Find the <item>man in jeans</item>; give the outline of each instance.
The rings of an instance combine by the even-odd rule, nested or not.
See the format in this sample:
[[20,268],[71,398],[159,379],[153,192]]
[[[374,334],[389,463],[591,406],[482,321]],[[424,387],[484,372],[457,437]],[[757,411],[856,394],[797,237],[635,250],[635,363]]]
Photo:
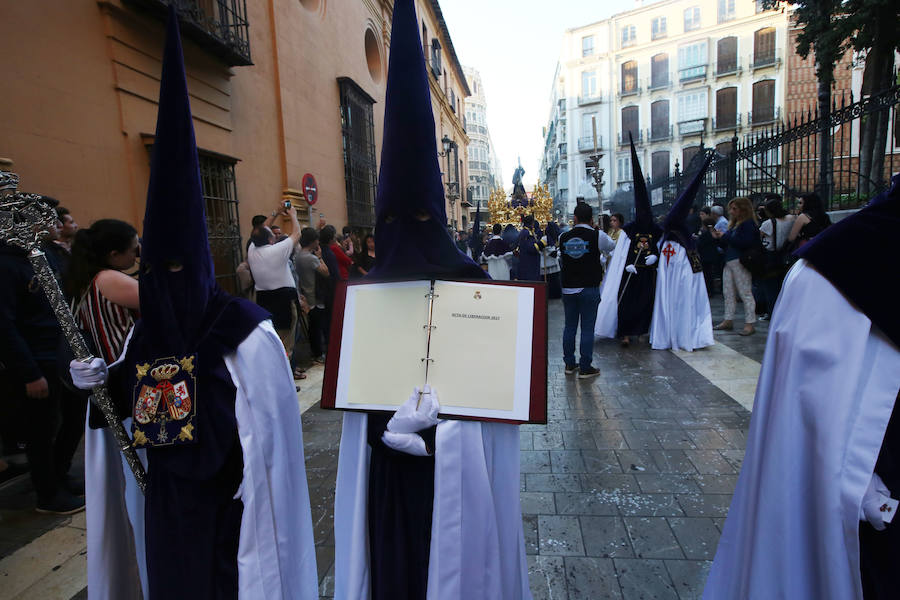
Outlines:
[[300,240],[300,250],[295,259],[295,263],[300,281],[301,292],[306,299],[310,306],[309,317],[309,339],[313,360],[324,361],[323,349],[324,345],[325,315],[326,310],[323,286],[317,284],[317,275],[327,278],[329,274],[328,267],[322,259],[322,254],[319,245],[319,233],[311,227],[306,227],[301,231]]
[[[614,251],[615,242],[602,231],[594,231],[591,207],[585,203],[577,203],[574,212],[574,227],[560,237],[559,246],[561,250],[561,280],[565,318],[563,337],[563,349],[566,374],[571,374],[578,370],[578,379],[585,379],[598,375],[600,370],[592,366],[594,331],[600,295],[599,288],[603,275],[600,259],[601,253]],[[579,321],[581,326],[580,361],[576,367],[575,354],[575,339]]]

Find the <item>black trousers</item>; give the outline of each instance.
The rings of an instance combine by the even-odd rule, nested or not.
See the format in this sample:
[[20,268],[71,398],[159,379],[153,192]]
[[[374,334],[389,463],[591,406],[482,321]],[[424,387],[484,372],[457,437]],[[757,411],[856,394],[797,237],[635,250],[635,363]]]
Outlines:
[[4,372],[0,379],[0,401],[10,404],[22,428],[18,435],[26,443],[26,455],[30,464],[32,481],[39,500],[48,501],[57,491],[61,477],[68,472],[84,431],[86,400],[62,387],[55,362],[39,362],[38,366],[48,383],[49,395],[45,398],[37,399],[26,397],[24,384],[11,374]]
[[327,341],[325,337],[327,334],[327,313],[326,309],[312,307],[308,314],[309,326],[309,339],[310,347],[313,358],[317,358],[323,355],[325,344]]

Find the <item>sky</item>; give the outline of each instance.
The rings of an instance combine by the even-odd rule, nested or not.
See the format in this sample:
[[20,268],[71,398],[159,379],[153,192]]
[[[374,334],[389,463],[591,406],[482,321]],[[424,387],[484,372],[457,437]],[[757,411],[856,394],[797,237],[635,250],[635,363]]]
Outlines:
[[474,68],[480,72],[487,103],[487,120],[497,155],[502,164],[503,186],[509,188],[519,155],[525,172],[524,180],[528,190],[537,180],[543,146],[542,130],[549,117],[553,78],[565,30],[595,22],[632,7],[633,0],[557,0],[551,3],[544,0],[439,0],[459,60],[465,66]]

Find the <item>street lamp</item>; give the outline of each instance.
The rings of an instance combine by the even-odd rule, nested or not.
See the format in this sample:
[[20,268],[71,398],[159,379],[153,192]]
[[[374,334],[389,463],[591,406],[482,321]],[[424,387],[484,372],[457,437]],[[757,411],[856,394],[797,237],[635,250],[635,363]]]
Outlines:
[[446,181],[447,191],[446,196],[449,202],[451,215],[451,223],[453,228],[457,229],[457,223],[455,211],[455,203],[459,196],[457,182],[450,181],[451,165],[453,159],[451,151],[457,147],[456,142],[451,139],[445,134],[441,139],[443,151],[438,154],[446,158],[447,168],[447,177]]
[[595,149],[595,153],[588,156],[592,160],[591,169],[591,176],[593,179],[593,184],[597,192],[598,198],[598,214],[603,214],[603,202],[601,192],[604,183],[603,181],[604,169],[600,168],[600,159],[605,155],[597,149]]

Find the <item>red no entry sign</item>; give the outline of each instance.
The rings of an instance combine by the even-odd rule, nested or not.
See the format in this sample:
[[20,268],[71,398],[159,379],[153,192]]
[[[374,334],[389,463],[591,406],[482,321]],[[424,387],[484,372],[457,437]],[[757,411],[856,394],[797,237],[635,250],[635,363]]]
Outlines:
[[312,174],[306,173],[302,179],[302,186],[306,200],[311,207],[316,204],[318,194],[316,180]]

